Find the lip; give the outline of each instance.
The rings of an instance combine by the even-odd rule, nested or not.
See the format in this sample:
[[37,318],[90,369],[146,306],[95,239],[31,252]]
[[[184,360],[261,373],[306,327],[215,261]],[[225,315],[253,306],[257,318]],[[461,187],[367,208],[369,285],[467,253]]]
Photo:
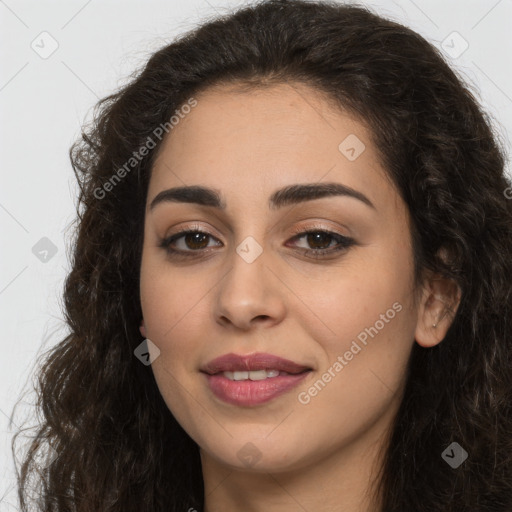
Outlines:
[[212,375],[226,371],[247,371],[268,370],[273,369],[292,374],[297,374],[307,370],[311,370],[310,367],[296,363],[290,360],[266,353],[257,353],[249,355],[241,355],[230,353],[219,357],[211,361],[201,368],[202,372]]
[[[294,388],[311,373],[312,369],[306,366],[270,354],[260,353],[245,356],[230,353],[212,360],[200,370],[204,374],[210,389],[215,396],[225,402],[234,405],[248,407],[259,405],[268,402]],[[287,374],[256,381],[249,380],[233,381],[221,374],[225,371],[247,371],[268,370],[278,370]]]

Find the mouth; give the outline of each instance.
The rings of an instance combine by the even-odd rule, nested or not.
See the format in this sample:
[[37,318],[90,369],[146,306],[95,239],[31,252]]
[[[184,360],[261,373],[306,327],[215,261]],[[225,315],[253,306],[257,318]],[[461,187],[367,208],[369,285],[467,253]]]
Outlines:
[[280,376],[299,375],[306,372],[311,370],[305,370],[301,372],[293,374],[284,371],[280,371],[276,369],[271,369],[267,370],[238,371],[228,371],[220,372],[213,375],[221,375],[228,379],[232,381],[245,381],[243,380],[259,381],[274,378]]
[[234,405],[248,407],[259,405],[267,402],[289,391],[296,386],[314,370],[310,367],[269,354],[259,354],[247,355],[227,354],[211,361],[200,370],[206,377],[209,388],[215,396],[224,402]]
[[249,355],[241,355],[230,353],[219,357],[211,361],[201,368],[202,372],[212,375],[227,372],[226,377],[232,380],[262,380],[265,378],[277,377],[280,373],[285,373],[289,375],[295,375],[313,369],[309,367],[268,353],[257,353]]

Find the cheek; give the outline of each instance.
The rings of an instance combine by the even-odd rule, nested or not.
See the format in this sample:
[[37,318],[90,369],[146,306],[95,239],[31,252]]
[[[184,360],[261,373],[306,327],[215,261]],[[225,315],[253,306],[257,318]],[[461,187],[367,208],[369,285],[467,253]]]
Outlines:
[[204,318],[204,309],[207,297],[207,293],[215,284],[212,274],[203,272],[199,275],[178,267],[172,268],[171,264],[163,262],[156,256],[146,258],[142,260],[140,286],[140,290],[142,310],[147,329],[148,337],[158,345],[162,344],[161,350],[167,345],[183,338],[185,329],[188,338],[196,339],[194,333],[201,330],[200,320]]
[[152,363],[152,368],[158,388],[169,409],[181,419],[182,410],[189,399],[189,393],[197,393],[191,386],[197,384],[189,377],[197,372],[196,361],[191,356],[200,352],[200,343],[205,341],[205,333],[209,332],[203,323],[207,316],[205,292],[212,286],[205,287],[200,278],[192,278],[184,272],[172,271],[164,265],[142,265],[140,285],[142,308],[148,338],[160,349],[159,357]]
[[414,338],[414,323],[406,287],[395,287],[396,281],[389,276],[377,282],[367,279],[352,284],[348,279],[338,292],[332,294],[333,301],[318,313],[333,332],[326,335],[326,328],[309,329],[309,337],[316,339],[322,347],[321,361],[316,376],[304,386],[297,390],[297,401],[304,415],[304,422],[322,422],[329,438],[346,440],[365,430],[381,418],[392,414],[397,407]]
[[188,422],[188,410],[194,410],[193,403],[189,403],[190,394],[195,395],[198,391],[193,389],[194,381],[190,381],[190,375],[198,371],[191,355],[200,351],[199,343],[204,340],[206,329],[203,323],[206,313],[205,291],[209,289],[199,280],[159,262],[151,263],[150,258],[143,260],[141,270],[140,291],[143,314],[148,338],[159,348],[160,353],[151,366],[159,391],[167,406],[180,422]]
[[[324,289],[310,287],[306,294],[308,307],[313,314],[303,320],[303,329],[322,346],[321,371],[332,371],[325,379],[330,380],[335,373],[338,384],[353,390],[361,385],[368,386],[367,377],[378,388],[395,390],[400,386],[413,343],[416,320],[412,294],[413,268],[412,254],[406,245],[397,249],[391,245],[364,249],[359,257],[355,257],[346,265],[337,269],[337,274],[326,280]],[[340,364],[339,355],[343,360]]]
[[410,312],[411,308],[413,270],[411,256],[406,252],[388,250],[375,247],[370,250],[361,251],[342,265],[313,281],[309,281],[302,291],[303,300],[317,319],[317,324],[321,323],[323,334],[330,333],[330,337],[343,339],[355,336],[363,329],[372,325],[391,308],[389,315],[395,324],[395,311],[391,307],[397,302]]

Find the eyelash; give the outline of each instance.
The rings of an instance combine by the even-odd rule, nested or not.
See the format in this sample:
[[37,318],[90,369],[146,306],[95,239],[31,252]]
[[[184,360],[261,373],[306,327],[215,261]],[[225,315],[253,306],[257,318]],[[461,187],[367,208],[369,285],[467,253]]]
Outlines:
[[[322,258],[326,255],[344,251],[356,244],[355,240],[349,237],[344,236],[332,231],[321,228],[312,227],[307,229],[297,229],[293,230],[294,235],[291,240],[303,238],[309,234],[317,234],[319,233],[327,235],[337,241],[339,247],[328,249],[303,249],[302,253],[307,256],[318,259]],[[184,251],[171,248],[170,245],[177,240],[188,234],[201,234],[214,238],[214,236],[198,227],[192,226],[191,228],[177,232],[169,237],[160,240],[159,247],[166,250],[172,258],[188,258],[197,256],[189,253],[200,253],[206,249],[201,249]]]

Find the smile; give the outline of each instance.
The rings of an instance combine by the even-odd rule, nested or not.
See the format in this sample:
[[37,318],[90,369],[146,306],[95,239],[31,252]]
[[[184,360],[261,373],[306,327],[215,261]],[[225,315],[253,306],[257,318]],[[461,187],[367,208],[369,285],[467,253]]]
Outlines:
[[272,370],[267,372],[263,370],[254,372],[224,372],[212,375],[205,374],[209,388],[216,397],[224,402],[234,405],[244,407],[248,407],[255,406],[266,403],[289,391],[294,388],[310,374],[312,370],[307,370],[298,374],[288,374],[285,372],[277,372],[278,375],[274,375],[277,371]]

